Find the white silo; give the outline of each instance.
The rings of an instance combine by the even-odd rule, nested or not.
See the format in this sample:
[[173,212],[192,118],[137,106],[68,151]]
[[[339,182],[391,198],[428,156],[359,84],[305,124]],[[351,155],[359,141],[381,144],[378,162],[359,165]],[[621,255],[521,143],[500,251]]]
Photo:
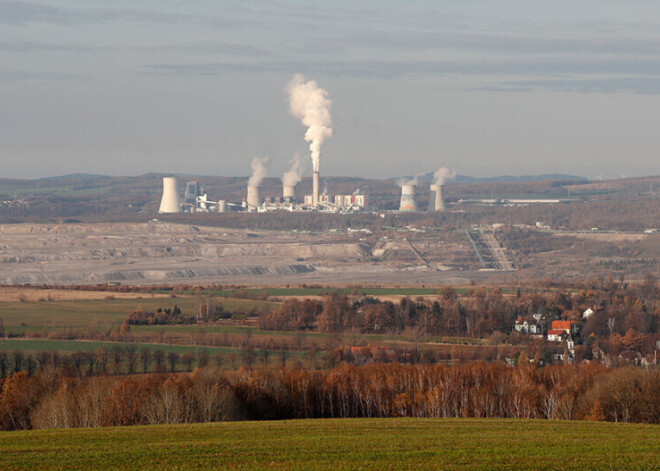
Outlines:
[[401,186],[402,193],[401,196],[400,207],[399,211],[407,211],[405,212],[417,211],[417,205],[414,196],[415,192],[414,190],[414,186],[409,184],[405,184]]
[[259,188],[256,186],[247,186],[247,211],[256,211],[260,205]]
[[177,191],[177,179],[174,177],[163,177],[163,192],[160,206],[159,213],[181,213],[182,211],[180,202]]

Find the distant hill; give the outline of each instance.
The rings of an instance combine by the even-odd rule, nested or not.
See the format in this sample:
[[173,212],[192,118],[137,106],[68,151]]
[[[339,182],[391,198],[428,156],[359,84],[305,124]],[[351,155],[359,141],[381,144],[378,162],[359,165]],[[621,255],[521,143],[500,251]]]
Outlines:
[[[459,175],[453,180],[460,183],[500,182],[525,182],[548,181],[583,181],[587,183],[588,179],[580,176],[555,173],[553,174],[530,175],[516,176],[507,175],[491,177],[475,177]],[[429,182],[432,178],[432,174],[428,174]]]
[[[458,175],[451,181],[458,183],[484,183],[527,182],[550,181],[588,182],[588,179],[580,176],[556,173],[552,174],[531,175],[515,176],[508,175],[489,177],[475,177],[464,175]],[[417,180],[423,183],[431,183],[433,179],[433,171],[426,174],[417,176]],[[394,177],[387,180],[396,181],[400,179],[412,179],[414,176],[404,176],[400,177]]]
[[44,181],[63,180],[86,179],[109,178],[109,176],[105,175],[90,174],[82,173],[76,173],[72,174],[56,176],[53,176],[40,178],[37,180]]

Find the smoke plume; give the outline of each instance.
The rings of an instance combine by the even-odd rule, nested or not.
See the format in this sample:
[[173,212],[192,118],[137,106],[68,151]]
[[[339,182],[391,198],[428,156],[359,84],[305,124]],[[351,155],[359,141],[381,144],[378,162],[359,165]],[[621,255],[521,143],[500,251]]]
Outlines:
[[453,180],[456,176],[456,172],[445,167],[442,167],[434,172],[434,176],[433,183],[435,185],[443,185],[446,180]]
[[401,187],[408,185],[417,186],[419,182],[419,177],[420,176],[416,175],[411,178],[405,177],[400,178],[397,180],[397,184],[400,188]]
[[313,172],[319,171],[320,149],[325,139],[332,136],[330,109],[331,103],[327,96],[327,91],[318,87],[317,83],[312,80],[306,81],[304,76],[297,73],[287,85],[286,90],[289,97],[290,112],[294,117],[298,118],[307,129],[305,136],[305,140],[310,143],[311,158],[313,163]]
[[301,156],[297,152],[289,163],[290,165],[289,169],[284,174],[282,178],[282,182],[284,186],[295,186],[301,181],[303,170],[303,161]]
[[248,182],[248,186],[258,187],[267,174],[267,170],[266,165],[268,161],[268,158],[256,157],[251,161],[252,174]]

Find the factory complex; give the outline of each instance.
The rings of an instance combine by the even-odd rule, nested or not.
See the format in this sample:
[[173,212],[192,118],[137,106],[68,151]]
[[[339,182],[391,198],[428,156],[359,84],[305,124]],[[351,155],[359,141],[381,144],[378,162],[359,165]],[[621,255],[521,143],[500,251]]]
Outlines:
[[[306,81],[302,75],[295,75],[285,88],[289,98],[289,112],[307,128],[304,138],[309,144],[310,155],[312,162],[312,194],[299,198],[296,194],[296,185],[301,181],[303,165],[299,155],[295,155],[282,179],[282,196],[262,198],[259,191],[260,185],[267,173],[268,158],[256,157],[251,161],[252,173],[247,183],[246,197],[242,202],[214,201],[209,199],[197,180],[187,182],[183,200],[179,197],[176,177],[167,177],[163,178],[163,193],[159,213],[247,211],[245,212],[263,212],[280,210],[295,211],[317,211],[337,213],[351,213],[368,209],[368,197],[358,189],[351,194],[328,195],[325,191],[320,195],[319,188],[321,146],[326,139],[332,136],[330,111],[331,105],[327,91],[319,87],[314,80]],[[431,198],[428,211],[444,211],[443,183],[445,178],[450,178],[452,172],[441,167],[436,173],[431,189]],[[414,186],[418,182],[414,179],[400,184],[402,191],[400,211],[418,211],[414,195]]]
[[[358,189],[352,194],[331,195],[324,192],[318,195],[318,185],[314,185],[313,194],[305,195],[301,198],[296,197],[296,186],[282,185],[282,196],[275,196],[261,197],[259,186],[247,184],[246,198],[238,202],[231,202],[224,200],[211,200],[200,185],[199,180],[187,181],[183,198],[179,194],[176,177],[164,177],[163,182],[163,190],[159,213],[201,213],[234,211],[253,212],[263,212],[283,210],[294,212],[314,211],[334,213],[351,213],[368,210],[368,196]],[[399,212],[411,212],[418,211],[418,206],[415,199],[415,187],[411,184],[403,184],[401,188],[401,198]],[[444,185],[432,184],[430,187],[431,195],[427,211],[445,211]],[[318,182],[318,171],[314,180]]]

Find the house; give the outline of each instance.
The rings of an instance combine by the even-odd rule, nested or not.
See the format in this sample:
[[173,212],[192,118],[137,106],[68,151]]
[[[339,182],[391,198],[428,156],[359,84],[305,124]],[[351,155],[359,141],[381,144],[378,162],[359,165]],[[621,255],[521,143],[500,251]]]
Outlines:
[[547,340],[553,342],[561,342],[566,338],[568,338],[568,334],[565,330],[561,329],[552,329],[547,331]]
[[540,315],[535,315],[533,316],[524,318],[520,316],[517,318],[514,324],[514,329],[518,332],[522,334],[542,335],[544,328],[544,324],[541,319]]
[[594,313],[594,311],[591,307],[589,308],[583,312],[582,317],[583,319],[587,319],[593,315]]
[[578,322],[569,320],[565,321],[560,320],[552,321],[551,328],[553,330],[562,330],[569,334],[576,333],[579,326]]

